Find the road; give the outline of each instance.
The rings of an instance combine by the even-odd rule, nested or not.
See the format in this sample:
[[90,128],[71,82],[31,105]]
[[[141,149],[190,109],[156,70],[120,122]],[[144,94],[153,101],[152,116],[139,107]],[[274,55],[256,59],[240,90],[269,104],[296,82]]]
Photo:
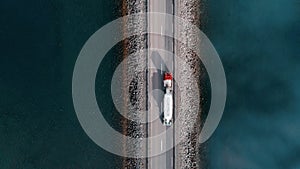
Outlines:
[[[148,15],[148,30],[160,30],[161,34],[148,34],[148,49],[151,49],[148,53],[148,67],[150,68],[148,72],[148,115],[148,120],[151,121],[148,125],[148,137],[156,136],[162,133],[164,134],[154,141],[148,141],[148,155],[161,154],[153,157],[148,158],[148,169],[169,169],[174,168],[174,152],[173,148],[165,153],[166,147],[173,147],[174,129],[173,127],[167,127],[162,124],[163,104],[164,87],[163,86],[163,75],[166,71],[174,73],[173,66],[174,62],[174,58],[173,39],[163,36],[166,31],[170,31],[170,33],[173,33],[173,25],[172,21],[167,21],[166,18],[161,17],[159,18],[155,18]],[[173,0],[148,0],[147,4],[148,8],[148,12],[157,12],[173,14]],[[169,51],[169,53],[163,51]],[[165,132],[168,130],[170,132]]]

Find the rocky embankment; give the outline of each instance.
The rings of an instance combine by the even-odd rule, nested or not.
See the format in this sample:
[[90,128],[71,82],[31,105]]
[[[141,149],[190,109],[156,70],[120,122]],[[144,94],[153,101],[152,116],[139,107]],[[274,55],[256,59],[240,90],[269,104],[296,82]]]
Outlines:
[[[199,58],[192,50],[188,48],[186,44],[193,46],[199,46],[199,40],[197,40],[197,35],[194,34],[195,30],[187,25],[182,24],[185,31],[177,32],[180,38],[183,39],[183,42],[176,42],[176,53],[177,57],[175,64],[175,78],[180,84],[177,90],[176,103],[177,113],[176,126],[176,140],[182,140],[176,147],[176,164],[177,168],[205,168],[205,149],[204,145],[200,145],[198,142],[199,135],[201,130],[203,109],[202,108],[206,97],[203,93],[203,81],[206,72]],[[176,4],[176,15],[193,24],[199,27],[202,20],[202,13],[200,13],[203,5],[201,0],[179,0]]]
[[[145,70],[147,65],[147,56],[145,50],[147,46],[147,42],[146,35],[141,34],[147,29],[146,18],[137,18],[134,20],[124,20],[124,27],[123,31],[124,35],[130,30],[128,29],[134,29],[139,35],[128,38],[123,41],[123,55],[127,60],[123,67],[123,84],[124,106],[124,110],[128,119],[135,119],[133,120],[123,120],[123,134],[129,136],[133,138],[141,138],[146,137],[147,131],[146,125],[142,122],[146,122],[146,113],[142,113],[140,112],[146,109],[146,83],[147,79]],[[123,16],[131,14],[138,13],[142,11],[146,11],[146,0],[124,0],[122,6],[122,12]],[[138,169],[146,168],[146,158],[124,158],[123,163],[123,168],[131,169],[140,168]],[[135,154],[138,155],[141,151],[146,152],[146,144],[139,139],[135,139],[133,144],[124,144],[125,153]],[[127,57],[135,53],[141,53],[132,57]]]

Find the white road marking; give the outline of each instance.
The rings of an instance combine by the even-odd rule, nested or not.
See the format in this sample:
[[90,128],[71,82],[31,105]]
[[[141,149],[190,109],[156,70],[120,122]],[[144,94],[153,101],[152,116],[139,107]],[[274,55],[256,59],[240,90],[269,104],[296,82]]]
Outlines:
[[161,139],[161,152],[163,149],[163,141]]
[[163,26],[161,26],[161,35],[163,35]]

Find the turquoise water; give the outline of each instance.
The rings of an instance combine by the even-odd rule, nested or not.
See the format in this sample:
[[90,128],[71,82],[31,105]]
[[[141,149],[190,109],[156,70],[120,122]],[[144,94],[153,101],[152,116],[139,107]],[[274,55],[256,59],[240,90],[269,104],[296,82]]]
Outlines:
[[299,82],[300,48],[300,3],[296,0],[264,0],[260,1],[246,0],[237,0],[221,1],[213,0],[208,2],[207,15],[208,17],[205,31],[208,36],[216,48],[223,62],[227,78],[228,92],[226,107],[223,118],[216,132],[209,142],[209,158],[210,164],[209,168],[216,169],[232,168],[267,169],[291,169],[300,167],[299,129],[300,109],[299,103],[300,97]]

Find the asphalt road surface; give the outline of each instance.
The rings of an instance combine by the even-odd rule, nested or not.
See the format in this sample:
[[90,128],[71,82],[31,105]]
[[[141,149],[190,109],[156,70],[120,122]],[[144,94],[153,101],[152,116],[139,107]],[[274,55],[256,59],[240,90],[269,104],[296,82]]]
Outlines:
[[[151,155],[156,154],[160,154],[153,157],[148,158],[148,169],[169,169],[174,168],[174,152],[173,148],[166,152],[166,147],[173,147],[174,129],[173,127],[168,127],[164,126],[162,122],[163,108],[163,99],[164,93],[163,80],[163,76],[165,72],[170,72],[173,74],[174,70],[173,69],[174,59],[173,55],[174,51],[173,46],[173,39],[163,36],[164,33],[168,31],[173,34],[173,25],[172,21],[167,21],[166,18],[161,17],[159,18],[155,18],[148,15],[148,30],[160,30],[161,34],[148,34],[148,49],[150,49],[148,53],[148,67],[150,68],[148,72],[148,120],[151,121],[148,125],[148,137],[158,136],[156,135],[163,134],[154,141],[148,141],[148,154]],[[173,14],[173,0],[148,0],[148,12],[157,12]]]

